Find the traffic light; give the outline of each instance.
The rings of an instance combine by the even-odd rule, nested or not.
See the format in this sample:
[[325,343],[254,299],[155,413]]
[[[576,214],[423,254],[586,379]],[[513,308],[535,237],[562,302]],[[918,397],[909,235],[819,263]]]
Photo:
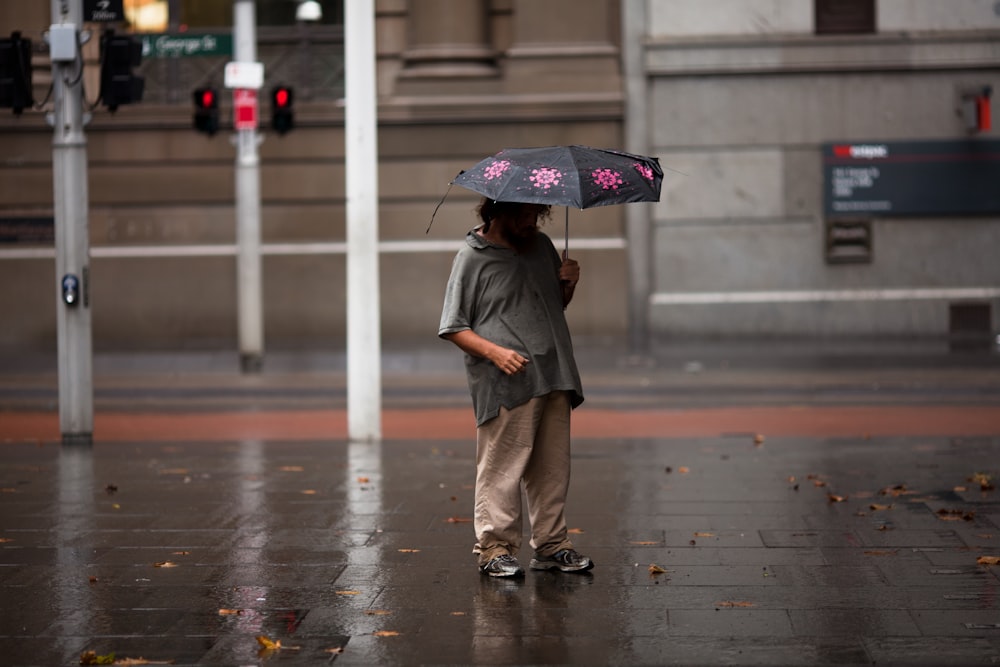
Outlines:
[[218,93],[215,88],[205,87],[196,89],[193,93],[193,98],[195,109],[193,124],[196,130],[212,136],[218,131],[219,125]]
[[34,103],[32,93],[31,40],[22,38],[20,32],[14,31],[9,38],[0,39],[0,108],[12,108],[14,115],[20,115],[24,108],[30,108]]
[[132,69],[141,65],[142,47],[140,42],[128,36],[116,36],[112,30],[107,30],[102,37],[101,46],[101,70],[100,97],[111,112],[115,111],[119,105],[135,103],[141,101],[144,89],[144,78],[133,73]]
[[294,98],[294,92],[292,88],[287,86],[277,86],[271,91],[272,111],[272,126],[275,131],[282,135],[294,128],[294,112],[293,108]]

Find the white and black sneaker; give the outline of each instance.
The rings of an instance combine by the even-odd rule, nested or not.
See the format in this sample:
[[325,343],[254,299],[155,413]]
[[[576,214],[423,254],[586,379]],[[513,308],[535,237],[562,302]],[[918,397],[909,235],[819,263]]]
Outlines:
[[480,566],[480,571],[485,575],[492,577],[519,577],[524,576],[525,572],[518,562],[516,558],[508,554],[503,554],[492,559],[485,564]]
[[563,549],[549,556],[540,556],[537,552],[530,562],[531,569],[538,570],[544,570],[557,569],[563,572],[580,572],[588,570],[594,567],[593,561],[589,558],[580,554],[576,551],[572,549]]

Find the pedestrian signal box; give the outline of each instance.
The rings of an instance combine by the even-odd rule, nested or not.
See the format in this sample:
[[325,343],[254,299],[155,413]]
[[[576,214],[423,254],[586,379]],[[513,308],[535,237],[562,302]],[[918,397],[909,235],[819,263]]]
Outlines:
[[9,38],[0,39],[0,108],[12,108],[14,115],[20,115],[23,109],[31,107],[34,103],[32,93],[31,40],[22,38],[21,33],[14,31]]
[[196,89],[193,93],[193,99],[195,107],[193,122],[194,129],[210,136],[214,135],[218,130],[219,126],[218,91],[210,86]]
[[278,134],[283,135],[294,128],[294,111],[293,107],[294,99],[294,92],[292,88],[287,86],[277,86],[272,91],[271,97],[272,105],[272,127]]
[[115,35],[112,30],[106,30],[101,41],[101,67],[100,98],[112,113],[121,105],[134,103],[142,100],[144,89],[144,78],[133,73],[133,69],[141,65],[142,55],[142,43],[129,36]]

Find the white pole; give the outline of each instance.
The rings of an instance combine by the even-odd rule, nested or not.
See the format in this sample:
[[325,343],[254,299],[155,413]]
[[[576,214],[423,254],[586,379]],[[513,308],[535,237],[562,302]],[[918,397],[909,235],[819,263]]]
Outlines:
[[[80,56],[78,50],[76,60],[53,62],[52,67],[54,111],[52,115],[54,132],[53,145],[53,182],[56,254],[56,291],[60,429],[64,444],[91,444],[93,435],[92,333],[90,298],[88,213],[89,207],[86,139],[83,128],[83,97]],[[81,0],[53,0],[51,4],[53,25],[72,26],[78,41],[82,22]],[[75,294],[67,296],[67,288],[75,287]]]
[[378,188],[374,0],[351,0],[344,3],[345,65],[345,133],[347,272],[347,366],[348,430],[350,439],[356,441],[375,441],[381,439],[381,381],[380,292],[378,242]]
[[[261,369],[263,357],[262,273],[260,247],[260,187],[258,149],[258,134],[256,129],[242,129],[237,131],[237,152],[235,169],[237,250],[237,278],[238,336],[241,365],[243,372],[257,372]],[[241,63],[253,63],[257,62],[255,0],[234,0],[234,61]]]

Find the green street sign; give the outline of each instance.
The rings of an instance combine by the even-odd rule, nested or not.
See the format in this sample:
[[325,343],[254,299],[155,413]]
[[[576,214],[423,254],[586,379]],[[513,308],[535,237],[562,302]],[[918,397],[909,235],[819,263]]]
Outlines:
[[231,56],[233,49],[232,35],[227,33],[206,33],[202,34],[182,33],[142,34],[142,58],[206,57],[211,56]]

